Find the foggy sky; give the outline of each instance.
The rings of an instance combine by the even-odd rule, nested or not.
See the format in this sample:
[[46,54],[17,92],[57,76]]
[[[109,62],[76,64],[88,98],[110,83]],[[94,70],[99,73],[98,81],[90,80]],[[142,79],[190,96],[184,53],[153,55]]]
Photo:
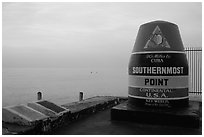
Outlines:
[[156,20],[163,20],[176,23],[179,27],[184,46],[189,47],[202,47],[202,18],[201,3],[22,3],[3,3],[2,10],[2,27],[2,60],[3,67],[68,67],[115,68],[127,68],[129,59],[136,37],[140,25],[144,23]]

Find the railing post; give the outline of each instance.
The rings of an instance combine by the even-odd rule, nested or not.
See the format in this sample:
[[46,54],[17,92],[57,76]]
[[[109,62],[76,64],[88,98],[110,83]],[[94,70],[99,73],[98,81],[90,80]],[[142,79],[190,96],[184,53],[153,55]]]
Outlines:
[[83,91],[80,91],[79,94],[79,101],[82,101],[83,99]]
[[42,100],[42,94],[43,93],[39,92],[37,94],[37,100]]

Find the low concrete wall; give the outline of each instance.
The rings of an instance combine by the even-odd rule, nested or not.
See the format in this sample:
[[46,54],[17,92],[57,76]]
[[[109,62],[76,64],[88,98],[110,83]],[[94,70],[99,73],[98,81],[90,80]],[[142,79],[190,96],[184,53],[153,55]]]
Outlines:
[[29,103],[26,105],[21,105],[9,107],[6,107],[2,109],[3,113],[3,120],[2,118],[3,124],[3,134],[42,134],[50,131],[63,125],[68,124],[73,121],[78,119],[108,108],[109,108],[116,105],[125,100],[127,100],[127,98],[114,97],[106,96],[99,96],[91,98],[82,101],[65,104],[61,106],[55,104],[51,102],[45,100],[34,102]]

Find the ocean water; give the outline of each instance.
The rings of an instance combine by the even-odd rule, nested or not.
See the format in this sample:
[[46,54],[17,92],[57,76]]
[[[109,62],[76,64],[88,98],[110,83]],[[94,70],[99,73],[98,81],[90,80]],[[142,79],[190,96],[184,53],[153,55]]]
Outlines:
[[43,93],[43,98],[54,102],[58,104],[69,103],[69,102],[78,101],[79,97],[79,92],[82,91],[84,92],[84,98],[87,98],[95,96],[128,96],[128,89],[127,85],[128,81],[127,69],[102,69],[84,68],[86,69],[78,68],[2,68],[2,106],[5,106],[21,104],[25,104],[28,102],[37,101],[37,92],[40,91]]

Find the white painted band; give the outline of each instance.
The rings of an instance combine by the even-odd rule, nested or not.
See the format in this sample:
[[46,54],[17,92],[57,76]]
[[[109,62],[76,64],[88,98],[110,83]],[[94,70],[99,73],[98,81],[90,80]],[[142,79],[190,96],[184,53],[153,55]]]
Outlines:
[[143,54],[156,53],[180,53],[185,54],[185,51],[142,51],[138,52],[133,52],[130,54]]
[[186,99],[190,97],[188,96],[184,97],[170,98],[151,98],[139,96],[127,95],[130,97],[139,99],[143,99],[156,100],[173,100]]
[[181,87],[179,88],[183,87],[182,88],[188,87],[189,82],[188,84],[189,77],[187,76],[143,76],[133,75],[129,75],[129,79],[128,77],[129,82],[129,86],[134,87],[143,87],[147,88],[151,87],[160,88],[176,88]]
[[168,88],[166,87],[160,87],[150,86],[146,87],[142,86],[138,86],[128,85],[128,87],[137,88],[146,88],[150,89],[148,88],[157,89],[176,89],[183,88],[181,89],[185,88],[189,88],[189,86],[183,87],[172,87],[168,86]]

